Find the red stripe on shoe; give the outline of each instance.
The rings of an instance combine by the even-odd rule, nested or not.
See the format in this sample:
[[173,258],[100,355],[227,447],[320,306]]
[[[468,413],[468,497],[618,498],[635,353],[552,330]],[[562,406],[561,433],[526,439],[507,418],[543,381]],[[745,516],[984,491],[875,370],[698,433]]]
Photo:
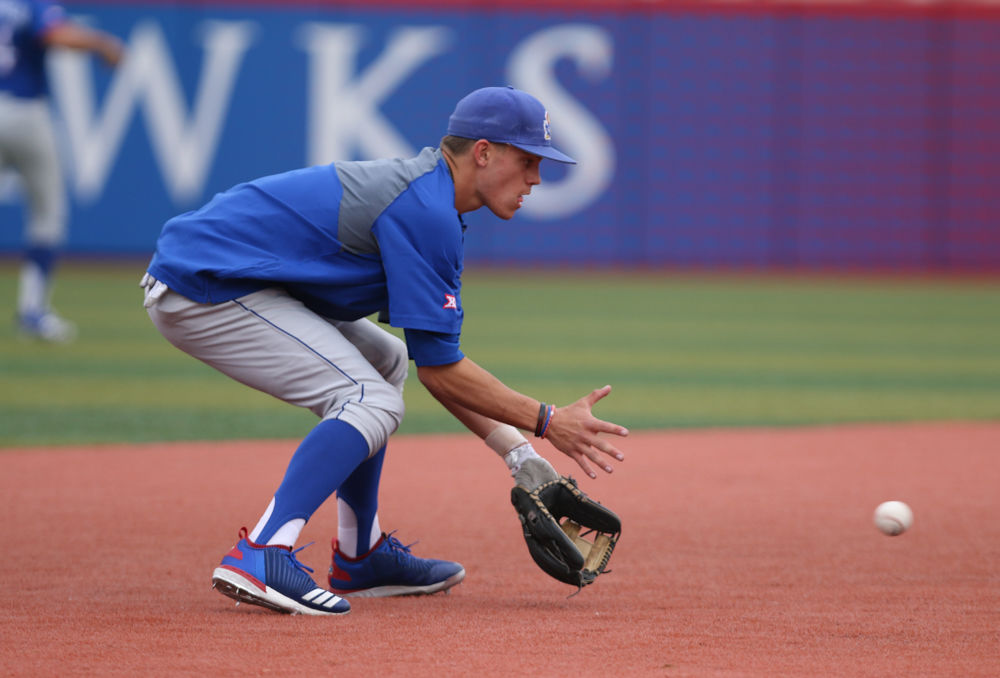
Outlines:
[[254,585],[258,587],[261,591],[266,592],[266,585],[245,571],[229,565],[221,564],[220,567],[238,574]]

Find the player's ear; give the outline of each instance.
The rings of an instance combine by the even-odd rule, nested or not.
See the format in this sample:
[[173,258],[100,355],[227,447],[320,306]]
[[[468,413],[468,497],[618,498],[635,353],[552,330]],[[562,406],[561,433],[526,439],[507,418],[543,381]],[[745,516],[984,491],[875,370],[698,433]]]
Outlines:
[[478,139],[473,146],[473,158],[477,165],[481,167],[485,167],[493,150],[492,144],[487,139]]

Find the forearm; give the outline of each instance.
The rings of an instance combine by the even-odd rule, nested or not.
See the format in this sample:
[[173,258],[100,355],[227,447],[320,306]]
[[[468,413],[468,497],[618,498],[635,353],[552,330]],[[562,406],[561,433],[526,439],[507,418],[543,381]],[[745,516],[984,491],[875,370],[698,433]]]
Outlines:
[[439,366],[418,366],[418,378],[431,394],[478,436],[489,435],[490,420],[513,427],[497,435],[502,441],[520,434],[516,429],[535,432],[577,462],[590,477],[597,477],[589,462],[598,463],[603,470],[610,473],[613,469],[603,457],[609,456],[620,461],[625,457],[615,446],[602,438],[601,434],[628,436],[627,428],[593,417],[593,405],[611,393],[611,386],[599,388],[566,407],[543,406],[539,401],[511,389],[467,357],[457,362]]
[[452,401],[441,403],[449,412],[473,433],[484,440],[499,426],[505,425],[495,420],[475,412]]
[[559,474],[547,460],[538,455],[531,444],[518,429],[512,426],[481,415],[451,401],[443,405],[471,431],[480,437],[504,462],[511,472],[516,484],[531,490],[545,482],[558,479]]
[[434,397],[474,433],[484,438],[501,422],[523,430],[535,430],[540,402],[511,389],[467,357],[457,362],[444,366],[418,367],[418,377],[421,382]]
[[444,405],[452,414],[472,432],[482,439],[487,446],[493,450],[510,465],[512,461],[506,457],[512,449],[526,446],[530,447],[530,444],[521,431],[512,426],[481,415],[455,403],[449,403]]
[[104,61],[110,65],[116,64],[120,58],[122,49],[121,42],[113,35],[73,23],[67,22],[51,28],[44,36],[44,43],[50,47],[85,50],[99,55]]

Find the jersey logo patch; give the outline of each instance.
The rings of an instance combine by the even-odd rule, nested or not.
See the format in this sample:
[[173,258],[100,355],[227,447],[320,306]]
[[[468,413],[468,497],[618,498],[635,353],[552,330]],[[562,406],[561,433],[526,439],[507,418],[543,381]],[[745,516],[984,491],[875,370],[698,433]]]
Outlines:
[[445,302],[442,308],[445,309],[458,309],[457,303],[457,299],[455,295],[445,294]]

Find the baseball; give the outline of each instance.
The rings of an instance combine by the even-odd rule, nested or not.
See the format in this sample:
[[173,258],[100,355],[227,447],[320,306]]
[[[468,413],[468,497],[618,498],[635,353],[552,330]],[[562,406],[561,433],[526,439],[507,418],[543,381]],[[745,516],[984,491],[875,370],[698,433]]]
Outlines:
[[874,522],[877,528],[886,535],[893,536],[899,535],[906,531],[913,523],[913,514],[911,509],[906,503],[899,501],[887,501],[880,504],[876,509],[874,515]]

